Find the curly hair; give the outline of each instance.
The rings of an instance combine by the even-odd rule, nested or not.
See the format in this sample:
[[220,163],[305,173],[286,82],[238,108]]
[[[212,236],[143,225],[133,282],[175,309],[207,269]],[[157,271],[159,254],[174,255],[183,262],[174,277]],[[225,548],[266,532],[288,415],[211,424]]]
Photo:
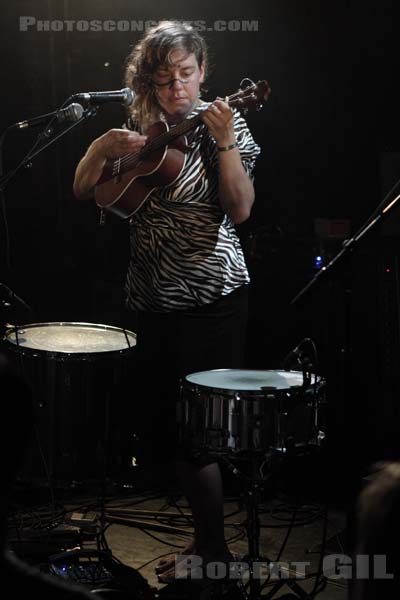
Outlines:
[[133,119],[138,121],[144,131],[152,123],[161,119],[161,109],[157,99],[152,81],[152,76],[160,65],[172,65],[170,56],[173,51],[180,50],[195,55],[199,67],[207,68],[207,47],[205,41],[190,25],[176,21],[163,21],[149,30],[128,56],[126,60],[124,84],[136,93],[134,102],[130,108],[130,112]]

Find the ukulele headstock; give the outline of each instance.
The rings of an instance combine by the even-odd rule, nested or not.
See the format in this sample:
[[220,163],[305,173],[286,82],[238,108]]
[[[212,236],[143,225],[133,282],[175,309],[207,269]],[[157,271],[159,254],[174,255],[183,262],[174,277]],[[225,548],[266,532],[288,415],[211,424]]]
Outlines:
[[266,80],[262,80],[255,83],[247,78],[241,81],[241,87],[244,82],[250,82],[250,84],[240,89],[234,94],[228,97],[228,102],[229,106],[246,111],[250,108],[254,107],[258,110],[260,110],[268,99],[271,89],[267,81]]

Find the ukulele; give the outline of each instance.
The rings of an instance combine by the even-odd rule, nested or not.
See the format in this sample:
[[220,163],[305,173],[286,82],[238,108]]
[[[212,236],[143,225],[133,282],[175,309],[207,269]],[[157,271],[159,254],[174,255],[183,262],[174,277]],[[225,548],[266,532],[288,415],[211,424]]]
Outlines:
[[[103,169],[102,174],[95,188],[95,201],[100,208],[112,212],[125,219],[130,217],[138,211],[148,197],[155,189],[172,184],[178,178],[185,166],[188,149],[185,133],[196,127],[201,121],[201,115],[204,109],[178,123],[170,127],[164,122],[157,122],[150,127],[147,133],[148,139],[145,145],[138,151],[108,162]],[[259,110],[268,98],[271,89],[266,80],[260,81],[240,90],[224,99],[230,107],[241,109],[255,107]]]

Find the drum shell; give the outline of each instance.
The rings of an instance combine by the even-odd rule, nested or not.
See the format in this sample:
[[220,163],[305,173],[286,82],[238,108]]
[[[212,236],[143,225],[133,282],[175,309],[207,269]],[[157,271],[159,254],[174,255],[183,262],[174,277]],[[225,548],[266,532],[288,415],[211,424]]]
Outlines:
[[135,347],[117,351],[71,353],[44,351],[14,344],[5,337],[3,348],[11,359],[20,369],[32,388],[34,398],[35,430],[21,473],[22,478],[39,479],[50,477],[55,481],[64,482],[98,480],[123,470],[129,461],[129,426],[131,409],[127,392],[131,387],[135,365]]
[[215,388],[194,384],[184,380],[181,384],[181,395],[177,410],[177,415],[180,444],[195,453],[209,452],[217,454],[221,453],[237,454],[243,452],[263,452],[273,449],[286,451],[289,445],[308,443],[312,426],[313,412],[310,393],[299,387],[293,387],[287,390],[275,390],[260,392],[244,390],[230,390]]

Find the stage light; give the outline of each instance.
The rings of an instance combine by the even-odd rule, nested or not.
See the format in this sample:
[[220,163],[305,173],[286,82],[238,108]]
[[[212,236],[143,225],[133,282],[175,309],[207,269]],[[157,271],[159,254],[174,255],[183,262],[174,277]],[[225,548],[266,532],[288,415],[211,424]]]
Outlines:
[[323,257],[320,255],[316,255],[314,259],[314,265],[316,269],[320,269],[322,267],[323,263]]

